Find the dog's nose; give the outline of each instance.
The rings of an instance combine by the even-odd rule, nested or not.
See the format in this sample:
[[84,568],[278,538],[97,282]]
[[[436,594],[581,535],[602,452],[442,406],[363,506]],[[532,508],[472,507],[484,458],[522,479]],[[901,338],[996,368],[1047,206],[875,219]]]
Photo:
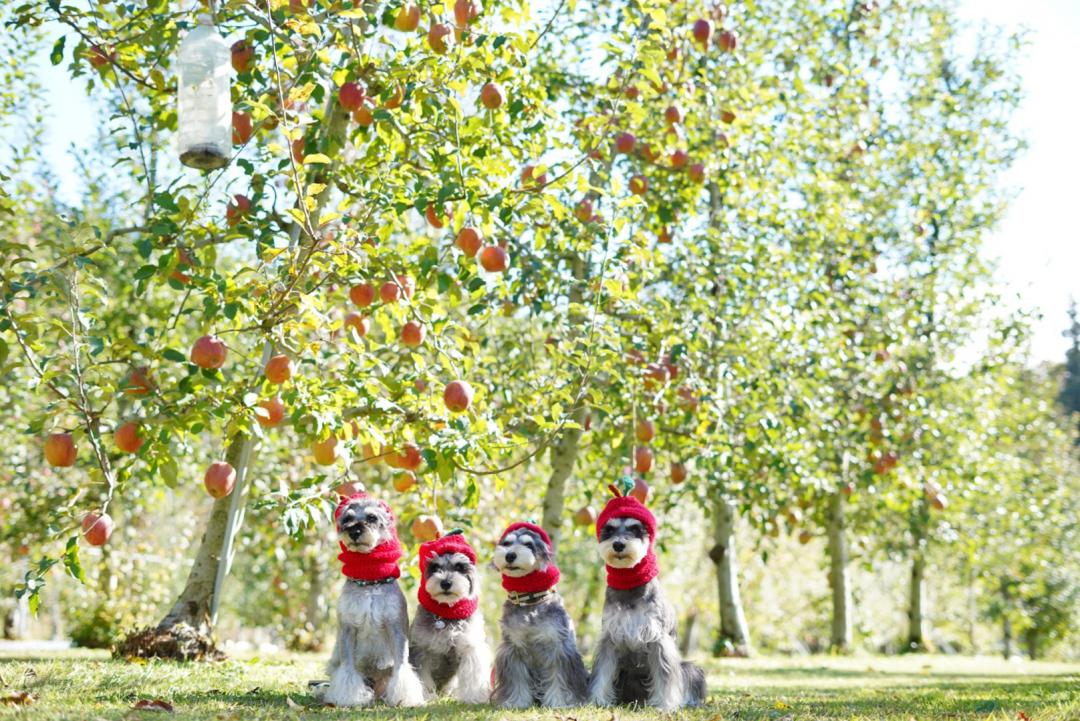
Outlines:
[[625,543],[621,541],[617,541],[612,544],[613,551],[621,553],[625,548]]
[[507,563],[513,563],[516,559],[516,553],[510,552],[505,555],[505,559]]
[[446,591],[450,590],[452,586],[452,582],[449,580],[442,580],[440,584],[442,589]]

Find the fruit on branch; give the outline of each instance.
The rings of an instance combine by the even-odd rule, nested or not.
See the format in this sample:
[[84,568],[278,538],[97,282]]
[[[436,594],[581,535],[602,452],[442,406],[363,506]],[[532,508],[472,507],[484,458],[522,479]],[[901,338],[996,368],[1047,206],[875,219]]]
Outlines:
[[103,546],[110,539],[115,527],[113,520],[108,513],[89,512],[83,516],[81,523],[81,531],[88,544],[97,547]]
[[443,525],[441,521],[437,516],[424,514],[419,516],[412,522],[411,527],[412,533],[415,539],[421,542],[429,542],[437,539],[442,535]]
[[300,14],[306,12],[308,3],[308,0],[289,0],[289,10],[294,14]]
[[655,438],[656,432],[655,424],[652,421],[645,419],[638,421],[635,430],[635,436],[640,443],[649,443]]
[[399,107],[402,105],[404,98],[404,90],[400,84],[395,83],[393,91],[390,96],[384,103],[384,107],[387,109],[394,109]]
[[651,144],[646,142],[641,144],[639,147],[640,154],[648,161],[654,163],[661,157],[661,151]]
[[303,136],[295,139],[291,142],[291,155],[295,163],[302,164],[306,153],[306,142]]
[[805,545],[809,543],[813,538],[813,533],[809,530],[804,529],[799,533],[798,537],[798,541],[801,545]]
[[315,442],[312,446],[312,452],[316,463],[323,466],[333,465],[340,458],[340,452],[338,448],[338,442],[335,435],[331,435],[326,438]]
[[346,482],[335,487],[334,492],[337,496],[346,498],[365,491],[366,490],[364,484],[357,482]]
[[688,170],[688,176],[693,183],[698,184],[704,183],[706,174],[704,165],[701,163],[693,163]]
[[348,112],[353,112],[360,108],[365,98],[364,91],[361,86],[354,82],[345,82],[340,87],[338,91],[338,100],[342,108]]
[[475,3],[471,0],[456,0],[453,9],[456,27],[464,28],[469,24],[475,21],[478,16],[478,9]]
[[418,469],[423,461],[422,453],[419,447],[411,443],[407,443],[402,447],[401,451],[392,454],[391,458],[394,462],[389,465],[402,469],[414,471]]
[[685,150],[677,149],[671,153],[670,160],[672,167],[676,169],[682,169],[689,163],[689,155]]
[[636,137],[631,133],[627,132],[623,132],[616,136],[615,143],[615,148],[618,153],[627,154],[631,154],[634,150],[636,143]]
[[669,380],[670,376],[668,369],[664,365],[656,363],[649,363],[644,371],[645,387],[649,389],[653,389],[665,383]]
[[624,95],[627,99],[632,100],[637,100],[640,96],[640,89],[636,86],[631,85],[626,87],[624,91]]
[[575,208],[574,213],[577,220],[582,223],[589,223],[594,217],[593,203],[587,198],[578,202]]
[[421,323],[410,320],[404,324],[400,332],[400,338],[402,343],[407,346],[415,348],[420,346],[423,342],[425,335],[425,328]]
[[654,459],[653,451],[647,446],[637,446],[634,452],[634,469],[639,473],[646,473],[652,470]]
[[403,493],[408,491],[415,487],[417,483],[417,479],[414,473],[408,471],[404,471],[395,475],[392,482],[394,489],[399,492]]
[[473,399],[474,391],[470,384],[466,381],[462,380],[454,380],[447,384],[444,390],[443,397],[444,403],[447,409],[452,412],[457,413],[463,412],[468,409]]
[[117,54],[115,50],[109,51],[98,45],[93,45],[90,49],[88,55],[89,62],[94,69],[101,69],[117,61]]
[[437,229],[442,229],[445,225],[445,208],[442,209],[441,214],[437,212],[435,206],[429,202],[425,210],[425,217],[428,223],[433,227]]
[[499,83],[491,81],[483,85],[480,92],[480,99],[483,106],[489,110],[495,110],[502,106],[505,101],[505,94]]
[[542,173],[537,176],[535,174],[536,168],[532,165],[527,165],[522,169],[520,177],[522,186],[524,187],[541,188],[545,186],[548,180],[546,173]]
[[482,248],[479,254],[479,262],[485,271],[493,273],[502,272],[506,270],[508,266],[508,255],[504,249],[496,245],[489,245]]
[[670,125],[675,125],[683,121],[683,115],[681,110],[676,104],[666,107],[664,115],[666,122]]
[[725,109],[720,112],[720,118],[723,123],[727,124],[731,124],[735,122],[736,118],[736,114],[732,110],[728,109]]
[[365,337],[369,331],[371,322],[369,318],[356,312],[348,312],[344,319],[344,326],[355,331],[359,337]]
[[648,188],[648,180],[642,175],[635,175],[630,179],[629,186],[631,193],[641,196],[647,192]]
[[367,128],[374,124],[374,117],[371,103],[368,98],[364,98],[359,107],[353,113],[352,117],[354,122],[362,127]]
[[232,114],[232,140],[234,145],[243,145],[247,143],[253,135],[253,128],[251,116],[245,112],[238,112],[234,111]]
[[393,303],[398,301],[401,296],[401,289],[397,283],[393,281],[386,281],[380,286],[379,295],[382,302],[387,303]]
[[429,29],[427,36],[428,44],[432,51],[438,54],[445,54],[449,48],[448,38],[452,36],[453,29],[449,26],[442,23],[435,23]]
[[223,461],[218,461],[211,464],[206,471],[204,477],[204,486],[209,495],[216,499],[228,496],[234,490],[236,478],[236,472],[232,465]]
[[636,476],[634,486],[629,495],[635,498],[643,504],[647,502],[650,492],[650,486],[641,478]]
[[708,44],[713,32],[713,25],[711,21],[707,19],[702,18],[695,21],[692,27],[692,34],[695,41],[704,47]]
[[177,261],[176,268],[170,273],[169,278],[185,286],[190,283],[191,277],[183,271],[193,268],[194,262],[192,255],[183,247],[177,247]]
[[210,370],[219,369],[223,366],[227,358],[228,352],[225,343],[215,336],[211,335],[204,335],[195,341],[190,353],[190,359],[192,363],[201,368]]
[[293,373],[293,368],[291,359],[286,354],[278,354],[269,359],[264,369],[265,376],[268,381],[275,384],[282,384],[291,378]]
[[49,465],[55,467],[70,467],[75,464],[77,456],[77,450],[72,434],[65,432],[48,434],[44,442],[44,456]]
[[404,32],[413,32],[418,28],[421,14],[419,6],[410,2],[406,2],[401,7],[395,17],[394,24],[396,30]]
[[352,287],[349,292],[350,300],[358,307],[364,308],[369,306],[374,302],[376,295],[375,285],[365,282]]
[[854,493],[855,487],[852,482],[848,482],[841,487],[841,493],[846,497],[850,497]]
[[718,47],[725,52],[731,53],[737,49],[738,41],[736,33],[730,30],[723,30],[718,34],[717,41]]
[[146,440],[140,437],[140,428],[138,423],[132,421],[128,421],[117,427],[114,433],[114,443],[119,450],[125,453],[133,454],[138,452]]
[[661,230],[657,237],[657,242],[661,244],[670,244],[673,240],[673,238],[668,227],[666,226],[661,229]]
[[147,367],[141,367],[132,370],[123,384],[123,389],[124,393],[130,396],[140,396],[149,394],[154,387],[149,377],[149,371]]
[[403,274],[396,275],[397,284],[400,286],[402,295],[407,299],[411,299],[413,297],[415,290],[415,283],[410,276]]
[[590,526],[596,522],[597,516],[596,510],[591,506],[584,506],[576,511],[573,517],[575,525],[586,527]]
[[285,407],[279,396],[274,397],[260,401],[256,406],[261,409],[266,413],[256,413],[256,419],[260,426],[266,428],[275,427],[281,423],[285,415]]
[[678,485],[685,481],[688,475],[688,471],[686,465],[682,462],[672,462],[670,468],[670,479],[673,484]]
[[455,245],[469,258],[475,257],[482,245],[482,238],[477,228],[470,226],[464,226],[458,234],[455,240]]
[[249,71],[253,67],[254,53],[254,48],[245,40],[241,39],[232,44],[231,49],[231,63],[233,68],[237,74],[242,74]]
[[228,205],[226,211],[226,221],[228,226],[232,227],[239,223],[241,219],[247,215],[250,210],[251,204],[249,199],[244,195],[240,194],[236,194]]

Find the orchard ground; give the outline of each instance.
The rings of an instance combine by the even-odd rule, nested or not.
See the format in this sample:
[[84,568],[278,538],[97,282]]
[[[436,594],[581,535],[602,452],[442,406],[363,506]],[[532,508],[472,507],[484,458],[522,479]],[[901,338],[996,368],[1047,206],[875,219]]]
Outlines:
[[377,709],[361,712],[316,707],[305,691],[306,680],[320,677],[324,658],[312,655],[269,656],[235,659],[220,664],[134,663],[112,660],[98,652],[68,652],[0,656],[0,699],[9,699],[25,691],[37,698],[27,705],[0,704],[0,718],[69,719],[127,719],[156,716],[153,712],[132,710],[139,701],[160,699],[172,705],[175,719],[277,719],[351,717],[479,721],[512,718],[589,721],[671,718],[717,721],[730,719],[792,721],[835,719],[850,721],[927,719],[1065,721],[1080,718],[1080,664],[1037,663],[986,658],[932,656],[767,658],[707,661],[710,695],[707,706],[671,716],[648,710],[582,708],[562,711],[507,712],[482,706],[465,706],[445,702],[416,710]]

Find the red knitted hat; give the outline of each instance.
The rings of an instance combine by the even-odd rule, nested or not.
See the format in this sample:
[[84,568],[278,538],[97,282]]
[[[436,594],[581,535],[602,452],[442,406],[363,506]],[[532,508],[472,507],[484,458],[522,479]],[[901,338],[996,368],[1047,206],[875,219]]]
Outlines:
[[419,550],[419,557],[422,573],[426,573],[427,562],[436,555],[457,552],[467,556],[475,566],[477,559],[475,551],[461,533],[452,533],[431,541],[421,543]]
[[645,526],[651,542],[655,539],[656,525],[656,519],[648,508],[635,498],[631,496],[613,497],[599,515],[596,524],[596,533],[599,540],[604,525],[613,518],[632,518],[638,520]]
[[530,522],[516,522],[507,527],[500,536],[500,540],[513,531],[521,529],[529,530],[539,535],[548,547],[551,548],[551,540],[546,531],[538,525]]

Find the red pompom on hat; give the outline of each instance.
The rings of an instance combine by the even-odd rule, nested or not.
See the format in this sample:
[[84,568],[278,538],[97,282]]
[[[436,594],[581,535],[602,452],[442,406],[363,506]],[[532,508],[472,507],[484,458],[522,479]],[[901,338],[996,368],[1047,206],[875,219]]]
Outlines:
[[[349,550],[339,541],[341,552],[337,558],[343,563],[342,572],[347,578],[367,583],[377,582],[400,577],[399,563],[402,551],[396,528],[396,517],[389,505],[382,501],[376,501],[388,513],[391,538],[365,554]],[[359,492],[340,499],[333,514],[336,523],[348,503],[359,500],[370,500],[370,496],[364,492]]]
[[[514,577],[502,575],[502,586],[507,591],[515,593],[535,593],[549,590],[557,584],[560,578],[560,572],[553,560],[549,560],[547,567],[541,570],[534,571],[524,576]],[[508,526],[500,536],[500,541],[512,532],[520,530],[528,530],[538,535],[551,551],[551,540],[546,531],[536,524],[528,522],[517,522]]]
[[454,531],[432,541],[422,543],[419,550],[419,565],[421,572],[421,579],[418,590],[418,600],[421,606],[435,615],[445,619],[458,620],[468,618],[478,609],[478,597],[464,598],[453,604],[445,604],[434,599],[427,591],[429,561],[435,556],[453,553],[462,553],[475,565],[477,561],[476,553],[460,531]]
[[607,566],[607,582],[609,587],[619,590],[629,590],[649,583],[660,573],[654,549],[654,544],[656,529],[656,519],[646,506],[632,496],[617,496],[610,500],[598,517],[596,524],[596,533],[599,540],[604,525],[610,520],[616,518],[632,518],[642,523],[645,527],[649,537],[649,546],[645,557],[632,568],[615,568]]

